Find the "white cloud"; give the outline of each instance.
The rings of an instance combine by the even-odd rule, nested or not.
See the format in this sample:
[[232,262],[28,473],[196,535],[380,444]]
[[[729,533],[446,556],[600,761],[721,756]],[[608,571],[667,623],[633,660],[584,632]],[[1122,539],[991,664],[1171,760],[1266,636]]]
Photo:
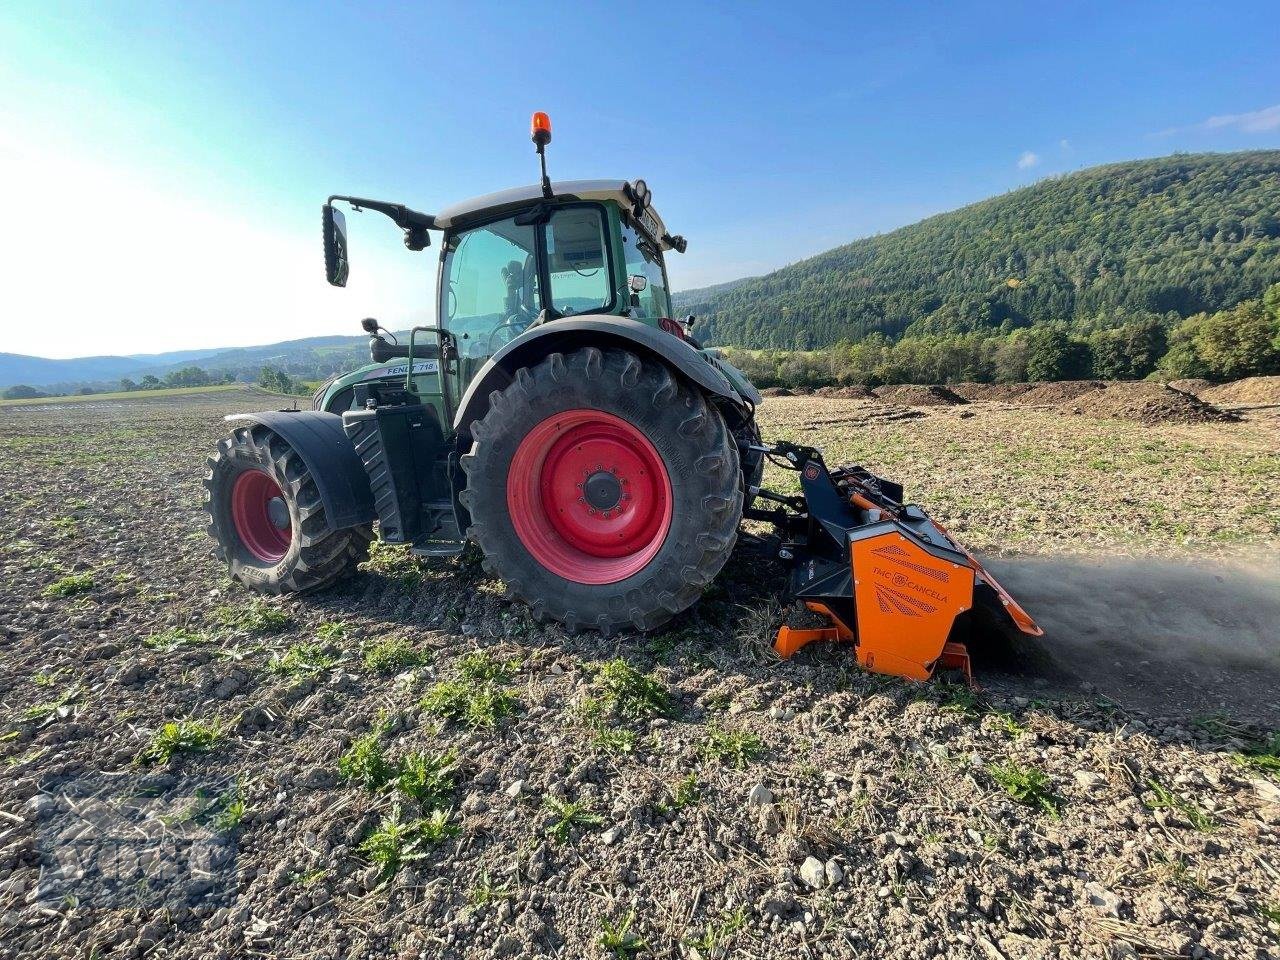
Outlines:
[[433,296],[435,259],[428,254],[389,256],[374,248],[384,232],[389,246],[398,246],[398,236],[391,224],[349,217],[354,250],[351,285],[339,291],[324,282],[319,231],[276,223],[279,210],[237,204],[235,196],[216,196],[158,182],[120,164],[70,150],[39,133],[0,123],[0,156],[5,156],[6,180],[23,186],[6,194],[0,241],[4,278],[0,291],[0,351],[58,357],[159,352],[174,349],[251,345],[330,333],[357,333],[360,316],[377,315],[394,328],[410,320],[423,323]]
[[1071,144],[1068,138],[1062,138],[1059,142],[1059,146],[1061,150],[1066,151],[1071,151]]
[[1159,132],[1158,136],[1167,136],[1180,133],[1194,132],[1233,131],[1241,133],[1262,133],[1280,130],[1280,104],[1257,110],[1238,114],[1226,114],[1213,116],[1199,123],[1180,127],[1169,128]]
[[1023,152],[1017,160],[1017,165],[1018,169],[1029,169],[1039,164],[1041,159],[1039,155],[1034,152],[1028,150]]

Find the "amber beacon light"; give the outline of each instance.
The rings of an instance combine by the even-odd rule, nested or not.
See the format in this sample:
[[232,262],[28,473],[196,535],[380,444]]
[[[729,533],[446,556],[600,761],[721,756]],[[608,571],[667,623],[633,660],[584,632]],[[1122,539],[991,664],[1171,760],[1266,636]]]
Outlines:
[[544,146],[551,141],[552,131],[549,115],[544,112],[533,112],[531,122],[531,139],[539,146]]

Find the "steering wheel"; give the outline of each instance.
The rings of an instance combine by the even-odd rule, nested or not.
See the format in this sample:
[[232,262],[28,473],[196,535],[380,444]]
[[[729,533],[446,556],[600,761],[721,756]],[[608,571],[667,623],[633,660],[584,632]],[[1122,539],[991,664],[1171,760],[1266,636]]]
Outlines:
[[522,307],[519,312],[512,314],[501,324],[492,330],[488,339],[488,347],[489,355],[493,355],[499,349],[517,338],[529,325],[531,318]]

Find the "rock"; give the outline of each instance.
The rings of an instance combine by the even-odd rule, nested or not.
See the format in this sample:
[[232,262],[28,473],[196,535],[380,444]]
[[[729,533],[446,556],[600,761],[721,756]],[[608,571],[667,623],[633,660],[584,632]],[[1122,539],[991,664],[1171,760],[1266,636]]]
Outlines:
[[604,845],[610,846],[616,843],[621,837],[623,832],[621,826],[616,826],[604,831],[601,835],[601,840]]
[[513,799],[519,797],[523,790],[526,782],[522,779],[518,779],[505,788],[505,794]]
[[1074,778],[1077,784],[1084,790],[1089,791],[1099,788],[1104,783],[1104,778],[1099,774],[1090,771],[1078,770],[1074,774]]
[[1260,778],[1250,778],[1249,782],[1258,797],[1266,803],[1280,804],[1280,786],[1266,779]]
[[812,889],[821,889],[826,885],[827,879],[826,866],[814,856],[808,856],[800,867],[800,876],[803,882]]
[[749,792],[747,799],[749,804],[759,807],[772,802],[774,796],[772,791],[761,783],[757,783]]
[[1119,918],[1123,908],[1127,906],[1126,902],[1112,891],[1095,882],[1090,882],[1086,887],[1086,891],[1090,904],[1102,912],[1114,917]]
[[842,868],[836,860],[832,859],[825,864],[825,870],[826,882],[828,886],[834,886],[840,884],[844,878],[844,872]]

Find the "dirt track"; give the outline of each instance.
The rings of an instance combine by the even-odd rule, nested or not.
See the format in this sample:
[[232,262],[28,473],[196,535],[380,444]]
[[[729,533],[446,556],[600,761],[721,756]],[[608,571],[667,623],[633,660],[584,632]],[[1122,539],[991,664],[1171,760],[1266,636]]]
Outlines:
[[[653,957],[884,957],[1275,956],[1280,928],[1280,788],[1263,759],[1277,674],[1276,581],[1233,572],[1241,555],[1263,564],[1280,529],[1280,448],[1266,419],[1159,427],[988,403],[922,409],[892,418],[878,402],[814,398],[771,398],[761,410],[767,434],[826,445],[828,458],[885,470],[973,547],[1031,555],[993,559],[993,567],[1051,632],[1043,647],[1060,660],[988,654],[980,698],[952,685],[915,685],[858,673],[842,649],[810,649],[783,666],[762,656],[783,572],[744,547],[698,608],[660,635],[602,642],[533,623],[471,560],[425,566],[386,556],[362,577],[318,597],[260,605],[228,582],[209,556],[199,504],[203,457],[222,429],[219,414],[263,405],[251,394],[214,409],[170,402],[0,412],[0,747],[8,763],[0,826],[0,956],[607,957],[605,922]],[[225,855],[202,889],[161,887],[158,899],[50,897],[37,881],[67,779],[165,803],[167,830],[201,829]],[[458,751],[446,805],[453,829],[388,875],[371,866],[366,842],[396,805],[407,823],[421,804],[393,789],[370,790],[342,777],[339,757],[369,733],[394,765],[413,751]],[[477,650],[487,654],[517,706],[491,730],[441,720],[420,703],[438,682],[459,676]],[[637,716],[609,701],[600,668],[619,655],[656,680],[671,700],[663,715]],[[141,764],[169,721],[192,718],[218,725],[208,749]],[[380,673],[388,639],[404,639],[413,657]],[[192,781],[216,786],[217,804],[192,813]],[[1005,790],[1010,772],[1044,782],[1020,800]],[[288,660],[291,651],[315,647],[324,657]]]

